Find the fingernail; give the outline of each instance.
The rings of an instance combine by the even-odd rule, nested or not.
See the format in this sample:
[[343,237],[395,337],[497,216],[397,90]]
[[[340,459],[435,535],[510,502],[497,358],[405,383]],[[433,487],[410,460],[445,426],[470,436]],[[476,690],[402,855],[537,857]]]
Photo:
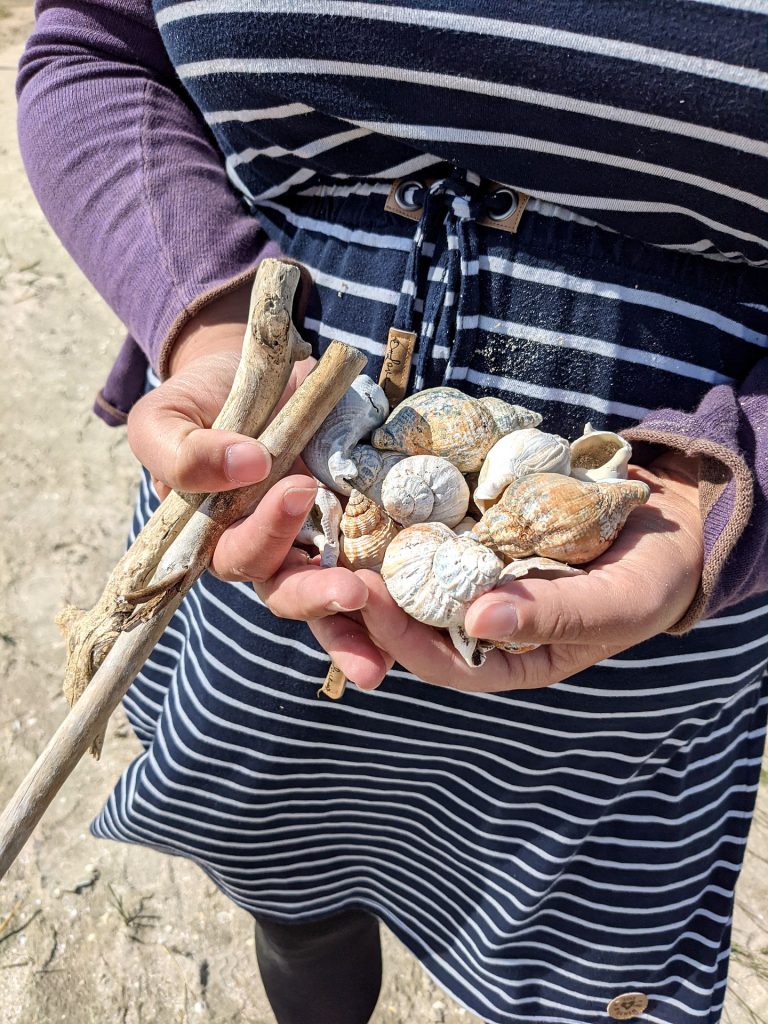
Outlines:
[[482,613],[482,630],[475,630],[473,634],[495,640],[503,640],[513,638],[518,628],[518,619],[515,608],[511,605],[498,602],[484,609]]
[[354,603],[346,607],[337,601],[331,601],[326,605],[326,609],[331,612],[344,613],[360,610],[364,606],[365,602],[361,603]]
[[316,496],[316,488],[291,488],[286,491],[282,499],[282,505],[283,509],[288,515],[293,517],[306,516],[312,507]]
[[255,442],[239,442],[229,446],[225,453],[225,472],[232,482],[243,484],[249,484],[262,481],[268,475],[270,467],[270,461],[265,450],[261,445]]

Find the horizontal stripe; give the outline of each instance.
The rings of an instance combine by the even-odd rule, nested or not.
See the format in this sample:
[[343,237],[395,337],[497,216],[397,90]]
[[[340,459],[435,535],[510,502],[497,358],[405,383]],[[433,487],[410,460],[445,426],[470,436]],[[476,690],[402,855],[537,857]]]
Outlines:
[[292,103],[255,109],[223,110],[204,112],[205,121],[210,125],[221,124],[231,121],[246,123],[267,119],[281,119],[313,112],[313,108],[302,103]]

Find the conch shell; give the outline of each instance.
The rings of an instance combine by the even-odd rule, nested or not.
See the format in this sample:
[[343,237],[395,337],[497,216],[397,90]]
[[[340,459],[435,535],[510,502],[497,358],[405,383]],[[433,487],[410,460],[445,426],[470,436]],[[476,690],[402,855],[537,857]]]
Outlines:
[[333,567],[337,565],[340,550],[339,539],[340,524],[342,517],[342,507],[335,493],[321,484],[318,488],[315,503],[296,539],[300,543],[314,545],[321,553],[320,565],[324,567]]
[[353,490],[349,498],[341,520],[341,552],[348,567],[354,570],[363,568],[379,570],[389,544],[399,532],[398,526],[382,508],[360,492]]
[[[450,636],[457,650],[471,667],[481,667],[492,649],[500,649],[506,653],[523,654],[537,649],[540,645],[534,644],[517,643],[513,641],[494,641],[472,637],[468,635],[462,625],[449,628]],[[577,575],[586,575],[585,571],[545,557],[535,556],[523,559],[515,559],[505,567],[500,574],[497,586],[511,579],[515,580],[526,577],[534,578],[551,579]]]
[[469,534],[458,537],[446,525],[439,523],[424,523],[406,527],[389,545],[380,571],[391,596],[400,607],[417,620],[435,627],[448,627],[463,623],[466,610],[473,599],[493,588],[503,566],[502,561]]
[[438,387],[423,391],[404,399],[390,415],[385,424],[374,432],[371,441],[375,448],[412,455],[429,454],[446,458],[462,472],[474,472],[479,470],[488,451],[497,440],[512,430],[536,425],[542,421],[539,414],[494,398],[475,399],[449,387]]
[[323,422],[302,453],[303,460],[313,475],[327,486],[342,494],[349,494],[356,485],[358,466],[349,456],[360,440],[385,421],[389,410],[389,403],[382,388],[366,375],[361,375],[356,378],[351,387]]
[[602,554],[616,538],[632,509],[647,501],[650,495],[650,488],[644,482],[628,481],[586,483],[557,474],[543,473],[522,478],[508,486],[498,503],[487,511],[472,532],[477,538],[507,561],[536,554],[575,564],[587,563]]
[[446,459],[429,455],[417,455],[404,458],[391,468],[384,481],[381,490],[382,504],[390,516],[403,526],[408,526],[421,522],[441,522],[450,527],[456,526],[465,516],[469,502],[469,488],[460,471]]
[[574,478],[585,481],[617,480],[626,479],[628,475],[628,466],[632,452],[631,444],[619,435],[611,431],[597,430],[588,422],[585,426],[583,435],[572,442],[570,446],[571,456],[571,474]]
[[571,450],[567,441],[558,435],[547,433],[535,428],[524,428],[508,434],[495,443],[485,458],[473,496],[476,505],[483,512],[493,505],[507,486],[515,479],[535,473],[547,472],[568,475],[570,471]]

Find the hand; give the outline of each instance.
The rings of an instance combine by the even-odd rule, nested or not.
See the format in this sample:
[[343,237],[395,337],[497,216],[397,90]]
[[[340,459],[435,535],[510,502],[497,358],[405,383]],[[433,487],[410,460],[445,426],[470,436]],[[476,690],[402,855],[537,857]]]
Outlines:
[[[149,469],[161,498],[172,489],[193,492],[225,490],[266,479],[271,469],[271,456],[260,443],[237,433],[209,429],[228,395],[236,372],[248,311],[249,287],[242,290],[206,307],[186,327],[170,356],[168,379],[133,406],[128,423],[129,442],[135,455]],[[292,546],[312,506],[317,484],[299,461],[293,473],[273,486],[253,513],[225,531],[213,555],[211,570],[225,580],[253,582],[257,591],[276,615],[302,620],[361,608],[367,598],[366,586],[346,569],[320,569],[305,552]],[[279,407],[306,376],[314,360],[297,363]]]
[[345,674],[362,688],[375,688],[384,676],[373,669],[377,657],[388,667],[395,661],[426,682],[472,692],[495,692],[543,687],[559,681],[669,628],[682,617],[696,594],[702,571],[703,541],[695,462],[670,453],[657,460],[649,470],[633,469],[633,476],[649,483],[652,493],[648,503],[633,511],[618,539],[605,554],[587,566],[588,575],[554,580],[522,580],[509,583],[474,601],[464,624],[471,635],[490,639],[542,644],[538,649],[520,656],[492,650],[482,668],[469,668],[444,633],[414,621],[393,603],[382,580],[375,573],[358,572],[370,595],[358,622],[341,615],[311,623],[313,632]]

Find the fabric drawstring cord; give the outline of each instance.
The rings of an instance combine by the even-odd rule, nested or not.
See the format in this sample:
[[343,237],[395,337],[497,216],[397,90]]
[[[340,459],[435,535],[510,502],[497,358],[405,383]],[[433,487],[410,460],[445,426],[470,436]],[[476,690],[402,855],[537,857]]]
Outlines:
[[[461,355],[474,351],[479,315],[479,249],[477,220],[486,213],[485,198],[481,191],[481,178],[473,172],[455,169],[450,175],[436,181],[423,190],[423,207],[408,257],[393,327],[416,333],[418,337],[414,389],[423,389],[427,356],[434,348],[446,346],[448,362],[443,379],[450,379],[454,365],[461,362]],[[445,230],[446,248],[437,265],[425,274],[422,267],[424,255],[431,254],[439,225]],[[421,316],[417,325],[417,313]]]

